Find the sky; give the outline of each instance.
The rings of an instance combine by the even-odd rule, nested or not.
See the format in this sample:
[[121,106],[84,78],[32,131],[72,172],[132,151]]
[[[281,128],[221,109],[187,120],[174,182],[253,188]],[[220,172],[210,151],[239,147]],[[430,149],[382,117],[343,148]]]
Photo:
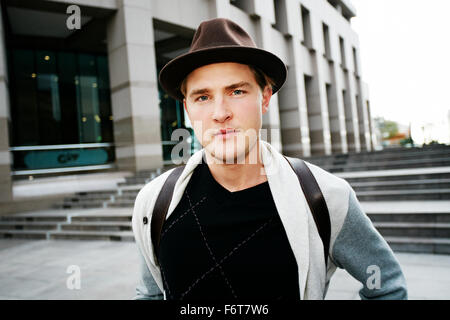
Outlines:
[[359,34],[362,74],[363,80],[368,83],[372,117],[380,116],[407,125],[411,124],[413,133],[418,139],[425,138],[437,139],[441,142],[450,143],[449,121],[450,99],[450,0],[350,0],[358,15],[351,20],[352,28]]

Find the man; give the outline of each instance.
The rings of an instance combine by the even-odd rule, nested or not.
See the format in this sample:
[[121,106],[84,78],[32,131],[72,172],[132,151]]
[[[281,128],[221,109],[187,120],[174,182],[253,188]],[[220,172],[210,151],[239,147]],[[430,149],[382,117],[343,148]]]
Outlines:
[[160,82],[168,94],[182,101],[203,149],[190,158],[176,182],[157,248],[152,242],[153,230],[150,225],[158,196],[172,170],[163,174],[146,185],[137,196],[133,216],[133,229],[142,259],[142,273],[136,299],[206,300],[257,298],[275,300],[324,299],[329,281],[336,267],[344,268],[364,285],[359,294],[364,299],[407,299],[405,279],[392,251],[362,211],[354,192],[347,182],[311,164],[307,163],[320,187],[329,212],[331,224],[330,246],[327,255],[296,174],[286,159],[270,145],[259,138],[263,114],[267,112],[272,94],[280,89],[286,78],[286,67],[278,57],[257,47],[247,33],[238,25],[228,19],[214,19],[201,23],[196,32],[189,52],[169,62],[160,72]]

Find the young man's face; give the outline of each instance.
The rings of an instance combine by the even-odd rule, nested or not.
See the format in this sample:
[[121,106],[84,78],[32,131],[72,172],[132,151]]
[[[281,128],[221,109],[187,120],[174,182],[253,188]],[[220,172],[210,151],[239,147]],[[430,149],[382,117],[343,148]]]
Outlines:
[[231,163],[241,163],[256,146],[262,123],[262,114],[267,112],[272,91],[269,85],[263,90],[259,87],[252,71],[247,65],[235,63],[217,63],[200,67],[189,74],[186,80],[186,92],[184,104],[197,138],[208,153],[220,162]]

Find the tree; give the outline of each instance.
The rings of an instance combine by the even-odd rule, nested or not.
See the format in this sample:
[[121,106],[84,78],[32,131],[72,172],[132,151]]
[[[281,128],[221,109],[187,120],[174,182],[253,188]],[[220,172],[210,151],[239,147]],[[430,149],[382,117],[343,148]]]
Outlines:
[[375,117],[374,120],[375,124],[379,130],[382,136],[382,140],[389,139],[395,136],[399,133],[398,125],[395,121],[386,120],[382,117]]

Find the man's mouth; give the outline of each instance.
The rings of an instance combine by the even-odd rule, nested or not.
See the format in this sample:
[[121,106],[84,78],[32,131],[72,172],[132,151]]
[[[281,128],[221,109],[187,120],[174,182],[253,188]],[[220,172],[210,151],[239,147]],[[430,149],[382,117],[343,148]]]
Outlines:
[[219,129],[219,131],[215,133],[215,136],[222,136],[238,132],[239,131],[233,128],[227,128],[225,129]]

